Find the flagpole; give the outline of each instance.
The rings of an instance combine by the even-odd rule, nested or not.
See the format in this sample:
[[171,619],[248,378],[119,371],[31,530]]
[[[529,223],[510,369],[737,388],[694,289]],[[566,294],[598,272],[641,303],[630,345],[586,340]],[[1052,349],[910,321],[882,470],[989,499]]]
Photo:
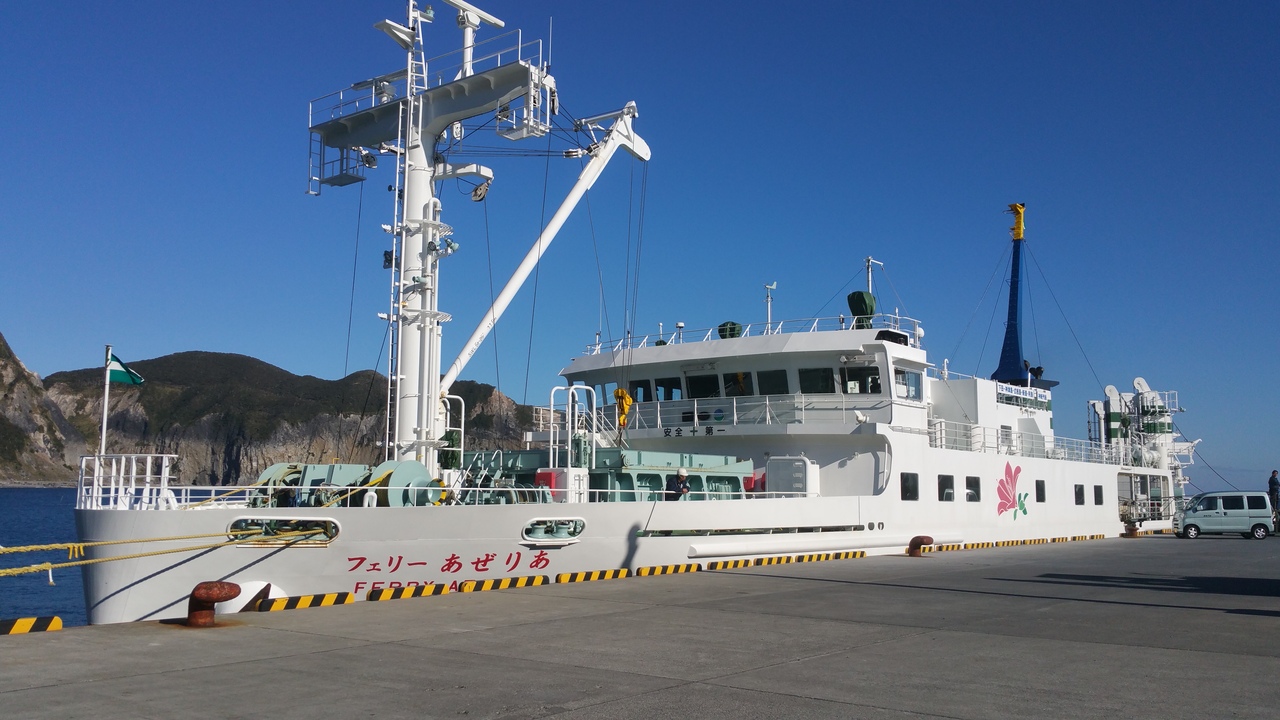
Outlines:
[[104,384],[103,407],[101,428],[100,443],[98,455],[100,457],[105,454],[106,433],[108,414],[108,401],[110,381],[110,365],[112,354],[112,345],[106,345],[106,353],[104,365]]

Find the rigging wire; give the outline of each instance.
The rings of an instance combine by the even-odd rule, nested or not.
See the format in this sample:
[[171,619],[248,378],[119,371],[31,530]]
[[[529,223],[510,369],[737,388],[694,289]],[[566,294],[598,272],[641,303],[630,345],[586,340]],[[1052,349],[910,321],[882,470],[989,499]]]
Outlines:
[[860,276],[858,275],[854,275],[821,306],[811,315],[814,317],[820,317],[822,312],[841,294],[847,289],[852,282]]
[[910,313],[908,312],[904,302],[892,282],[884,265],[881,265],[879,269],[885,279],[898,302],[902,313],[908,317],[910,317]]
[[[999,304],[998,299],[993,305],[992,315],[989,321],[988,328],[984,336],[983,343],[979,353],[978,359],[975,365],[974,376],[978,377],[980,373],[980,369],[983,357],[985,356],[985,349],[990,338],[992,326],[994,325],[994,318],[999,308]],[[1011,265],[1012,259],[1011,251],[1005,264],[1005,270]]]
[[[1234,490],[1241,490],[1229,481],[1211,465],[1205,459],[1202,454],[1198,449],[1193,449],[1194,455],[1220,479]],[[1178,427],[1177,423],[1171,420],[1171,424],[1178,434],[1185,438],[1189,437]],[[1188,480],[1188,484],[1195,485]],[[1197,490],[1202,490],[1197,486]]]
[[[485,233],[486,251],[491,308],[496,298],[494,285],[492,251],[487,195],[482,201],[485,224]],[[501,393],[501,384],[498,339],[498,323],[493,323],[490,333],[493,339],[495,370],[495,387]]]
[[[1036,363],[1039,367],[1043,365],[1043,361],[1038,332],[1038,326],[1035,317],[1033,297],[1030,281],[1030,273],[1026,274],[1026,290],[1027,302],[1031,315],[1031,328],[1035,339],[1036,353]],[[1024,240],[1024,247],[1030,255],[1030,245]]]
[[[998,262],[993,268],[992,273],[984,290],[973,310],[949,357],[954,357],[958,354],[960,346],[967,334],[978,311],[984,302],[991,287],[1000,270],[1000,265]],[[1004,261],[1005,255],[1011,253],[1011,245],[1005,248],[1005,250],[1000,259]],[[990,332],[990,324],[988,330],[988,337]],[[982,350],[985,351],[985,342]],[[998,309],[998,300],[996,306]]]
[[[533,292],[531,307],[530,323],[526,355],[526,362],[521,404],[528,405],[529,376],[531,369],[531,363],[534,328],[535,324],[541,263],[542,231],[545,226],[545,218],[547,194],[549,183],[550,156],[548,154],[544,169],[544,181],[541,206],[541,217],[536,231],[538,240],[539,258],[534,267]],[[551,136],[548,134],[548,149],[551,143]]]
[[[391,325],[387,323],[383,338],[379,346],[379,351],[372,367],[364,401],[361,410],[357,427],[357,432],[352,434],[351,446],[347,455],[348,459],[354,459],[355,452],[358,441],[359,429],[367,415],[370,401],[376,382],[380,375],[377,369],[381,363],[383,351],[387,348]],[[390,380],[387,380],[389,386]]]
[[1042,269],[1032,254],[1029,251],[1028,254],[1045,283],[1046,288],[1058,309],[1074,339],[1092,373],[1099,388],[1105,392],[1104,387],[1096,372],[1075,331],[1065,313],[1061,305],[1058,301],[1052,287],[1047,281]]

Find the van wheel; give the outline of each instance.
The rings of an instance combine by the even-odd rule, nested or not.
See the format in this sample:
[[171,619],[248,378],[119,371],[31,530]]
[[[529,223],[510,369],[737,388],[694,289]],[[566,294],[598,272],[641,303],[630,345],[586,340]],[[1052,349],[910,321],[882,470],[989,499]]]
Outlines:
[[1200,536],[1200,529],[1195,525],[1187,525],[1184,530],[1184,536],[1189,539],[1194,539]]
[[1251,531],[1252,537],[1255,539],[1264,539],[1269,535],[1268,530],[1264,525],[1258,524],[1253,527]]

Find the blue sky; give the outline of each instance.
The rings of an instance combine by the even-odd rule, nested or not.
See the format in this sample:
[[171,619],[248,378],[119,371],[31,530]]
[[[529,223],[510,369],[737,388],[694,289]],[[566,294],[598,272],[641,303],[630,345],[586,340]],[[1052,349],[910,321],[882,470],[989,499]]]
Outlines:
[[[774,320],[838,314],[870,254],[887,266],[877,285],[881,307],[922,319],[933,362],[985,377],[998,361],[1003,311],[995,307],[1008,244],[1006,204],[1025,201],[1032,267],[1024,353],[1055,380],[1056,432],[1085,437],[1085,400],[1103,397],[1097,380],[1129,391],[1135,375],[1180,394],[1179,428],[1202,442],[1202,457],[1234,484],[1260,487],[1280,458],[1272,449],[1278,408],[1276,245],[1279,222],[1280,6],[1273,2],[829,3],[804,12],[784,3],[539,3],[495,1],[482,6],[529,36],[545,38],[553,17],[553,68],[566,110],[579,117],[638,102],[637,128],[651,146],[642,237],[636,228],[643,168],[619,155],[545,257],[536,284],[521,294],[492,338],[462,376],[495,384],[518,401],[543,404],[558,371],[595,336],[622,333],[630,248],[642,240],[634,332],[763,320],[763,284],[775,282]],[[381,348],[388,282],[380,266],[390,208],[388,162],[362,188],[327,189],[319,199],[305,196],[308,100],[402,65],[402,53],[371,23],[404,17],[399,1],[305,3],[6,3],[0,6],[0,132],[10,138],[0,179],[0,330],[29,368],[41,374],[96,365],[107,342],[128,362],[191,349],[244,353],[297,373],[329,378],[385,363]],[[577,161],[495,157],[484,161],[498,173],[486,210],[449,185],[441,196],[462,251],[446,261],[441,308],[453,313],[444,354],[450,361],[488,304],[490,270],[499,288],[577,176]],[[431,36],[439,53],[457,48],[461,35],[441,2]],[[1201,461],[1189,474],[1201,488],[1223,484]]]

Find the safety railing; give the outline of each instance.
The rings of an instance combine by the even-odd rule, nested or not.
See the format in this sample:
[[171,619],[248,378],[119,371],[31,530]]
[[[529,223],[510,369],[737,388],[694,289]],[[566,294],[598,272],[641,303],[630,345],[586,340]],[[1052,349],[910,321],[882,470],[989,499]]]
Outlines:
[[932,422],[928,433],[931,447],[972,452],[1013,455],[1038,458],[1048,458],[1102,464],[1121,464],[1124,457],[1123,448],[1091,441],[1060,437],[1048,437],[1039,434],[1016,431],[1009,428],[993,428],[958,422],[937,420]]
[[687,329],[681,328],[671,332],[640,335],[629,334],[621,339],[600,340],[587,346],[584,354],[590,355],[653,346],[710,341],[733,338],[796,333],[809,333],[846,330],[872,330],[889,329],[899,331],[907,335],[907,341],[913,347],[920,347],[920,322],[914,319],[898,315],[879,314],[870,317],[870,323],[855,323],[853,316],[846,316],[785,320],[768,323],[763,322],[737,326],[727,333],[728,338],[722,337],[720,327],[697,329]]
[[[416,74],[422,72],[422,78],[412,78],[416,87],[411,86],[409,74],[403,69],[361,82],[312,100],[309,111],[309,127],[358,113],[420,91],[424,82],[427,89],[440,86],[459,80],[464,64],[464,53],[460,48],[414,64]],[[536,67],[542,66],[542,40],[523,42],[521,30],[517,29],[473,44],[471,66],[473,74],[516,62],[523,62]]]

